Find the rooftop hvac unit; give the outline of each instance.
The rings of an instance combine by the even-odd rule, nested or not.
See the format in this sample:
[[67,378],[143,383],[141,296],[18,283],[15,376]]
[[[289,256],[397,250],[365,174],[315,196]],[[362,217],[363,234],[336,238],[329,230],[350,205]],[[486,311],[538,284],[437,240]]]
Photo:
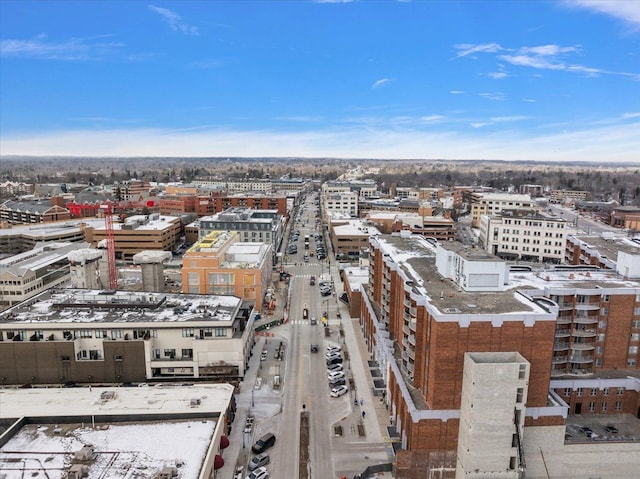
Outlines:
[[79,464],[72,464],[67,472],[66,479],[80,479],[88,476],[89,472],[89,468],[87,465]]
[[177,468],[175,467],[164,466],[157,474],[156,477],[158,479],[171,479],[175,477],[177,477],[178,473]]
[[94,446],[92,445],[85,445],[78,451],[74,452],[74,460],[79,461],[89,461],[95,459]]

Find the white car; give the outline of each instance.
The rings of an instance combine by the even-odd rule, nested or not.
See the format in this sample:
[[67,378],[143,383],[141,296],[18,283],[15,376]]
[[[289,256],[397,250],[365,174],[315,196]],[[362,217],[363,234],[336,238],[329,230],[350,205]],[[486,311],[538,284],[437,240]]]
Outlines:
[[343,371],[343,365],[340,363],[336,363],[328,366],[327,367],[328,372],[337,371]]
[[330,381],[342,378],[344,378],[345,375],[343,371],[333,371],[329,373],[328,374],[328,380]]
[[341,354],[338,352],[329,352],[331,353],[326,353],[326,359],[329,360],[336,358],[341,358]]
[[337,387],[336,387],[331,390],[330,395],[332,397],[339,397],[347,393],[348,389],[346,385],[342,385]]
[[326,349],[328,353],[331,352],[341,352],[341,347],[336,345],[331,345],[326,347]]
[[269,477],[269,473],[265,466],[261,466],[253,471],[248,475],[246,479],[268,479]]

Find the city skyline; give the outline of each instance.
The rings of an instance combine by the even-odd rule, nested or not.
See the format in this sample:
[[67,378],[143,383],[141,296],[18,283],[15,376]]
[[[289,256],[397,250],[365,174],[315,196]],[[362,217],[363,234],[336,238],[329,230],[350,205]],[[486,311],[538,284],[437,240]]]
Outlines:
[[595,1],[547,2],[349,2],[345,1],[253,2],[29,2],[3,1],[0,5],[0,97],[0,152],[4,155],[157,156],[275,156],[369,158],[439,158],[543,161],[640,162],[640,66],[637,58],[640,35],[640,1]]

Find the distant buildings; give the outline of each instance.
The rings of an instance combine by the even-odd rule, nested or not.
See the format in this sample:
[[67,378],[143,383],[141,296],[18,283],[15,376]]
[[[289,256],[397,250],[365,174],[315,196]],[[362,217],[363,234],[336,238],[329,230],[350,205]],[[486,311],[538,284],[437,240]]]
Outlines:
[[244,376],[253,342],[253,317],[256,311],[250,306],[245,306],[239,297],[218,295],[181,295],[156,293],[94,290],[52,289],[0,313],[0,376],[4,384],[59,384],[67,381],[84,382],[120,382],[170,378],[222,380],[237,380]]
[[0,254],[16,254],[25,252],[34,248],[38,243],[45,242],[79,242],[84,240],[84,233],[80,222],[76,221],[61,222],[43,223],[35,225],[9,225],[0,229]]
[[52,204],[50,200],[44,202],[40,201],[18,201],[8,200],[0,205],[0,222],[5,221],[10,224],[25,224],[42,223],[69,220],[71,217],[69,210],[57,204]]

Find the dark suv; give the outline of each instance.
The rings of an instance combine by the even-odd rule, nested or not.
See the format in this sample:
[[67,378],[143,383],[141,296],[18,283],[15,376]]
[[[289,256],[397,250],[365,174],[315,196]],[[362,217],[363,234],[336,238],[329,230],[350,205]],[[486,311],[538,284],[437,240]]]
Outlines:
[[252,451],[256,454],[261,454],[266,450],[274,445],[276,441],[276,436],[272,433],[267,433],[259,439],[252,447]]

